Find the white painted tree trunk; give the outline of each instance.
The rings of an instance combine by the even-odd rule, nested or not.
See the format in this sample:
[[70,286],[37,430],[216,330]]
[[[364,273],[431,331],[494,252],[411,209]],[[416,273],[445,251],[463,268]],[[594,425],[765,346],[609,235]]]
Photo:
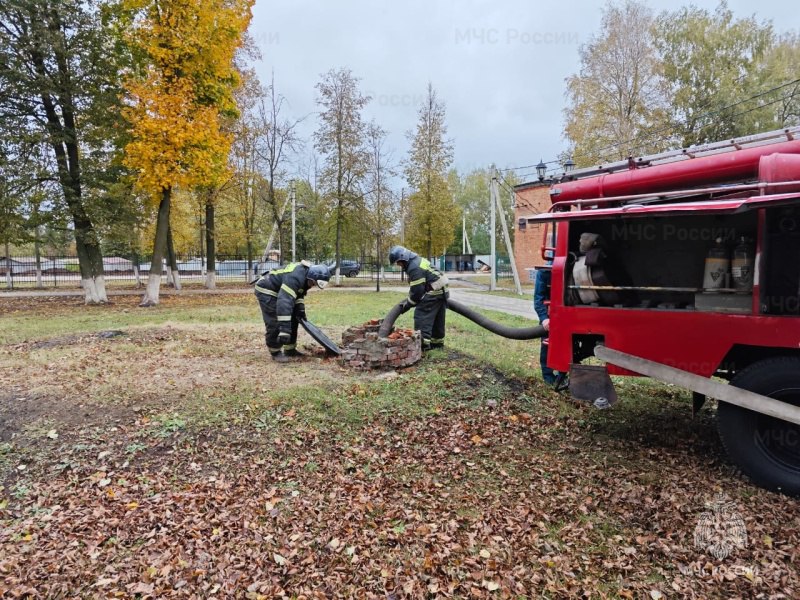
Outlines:
[[43,286],[42,270],[38,267],[36,270],[36,287],[41,289]]
[[172,270],[173,284],[176,291],[180,291],[182,288],[181,280],[179,270]]
[[104,277],[102,275],[92,278],[82,278],[81,282],[85,295],[85,304],[99,304],[108,302],[107,294],[105,286]]
[[174,287],[174,280],[173,273],[171,267],[168,261],[165,267],[166,281],[167,285],[173,285]]
[[134,275],[136,283],[136,287],[137,289],[142,287],[141,277],[139,267],[136,265],[133,266]]
[[161,278],[160,274],[150,274],[146,288],[144,297],[140,305],[144,307],[149,306],[154,306],[158,304],[159,300],[160,282]]
[[6,286],[9,290],[13,288],[12,281],[10,267],[7,265],[11,262],[8,259],[6,262],[7,266],[6,267]]
[[335,285],[339,286],[338,285],[340,284],[340,269],[338,265],[337,266],[335,272]]
[[205,287],[208,289],[215,289],[216,283],[215,271],[207,271],[206,274]]

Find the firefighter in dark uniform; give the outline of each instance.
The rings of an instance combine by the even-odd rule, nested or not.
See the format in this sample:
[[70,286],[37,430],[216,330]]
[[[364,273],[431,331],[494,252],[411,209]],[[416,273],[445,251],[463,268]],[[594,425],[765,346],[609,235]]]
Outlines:
[[421,331],[423,342],[423,350],[444,347],[445,333],[446,303],[448,295],[447,277],[431,265],[428,260],[420,257],[402,246],[395,246],[390,249],[389,258],[390,264],[397,264],[401,267],[408,277],[410,288],[408,297],[405,301],[405,311],[414,306],[414,329]]
[[293,358],[300,358],[305,356],[296,349],[296,344],[299,321],[306,318],[305,309],[305,297],[308,290],[315,285],[322,290],[330,279],[329,267],[322,265],[313,265],[305,260],[298,263],[291,263],[283,267],[264,274],[255,284],[255,293],[259,303],[266,329],[265,339],[267,347],[273,360],[284,363]]
[[547,365],[548,353],[548,339],[550,328],[549,308],[551,292],[552,262],[552,258],[548,257],[546,264],[544,268],[537,268],[535,275],[535,282],[533,303],[533,307],[539,319],[541,326],[548,332],[548,336],[546,336],[540,340],[540,366],[543,379],[547,384],[552,386],[556,384],[557,374]]

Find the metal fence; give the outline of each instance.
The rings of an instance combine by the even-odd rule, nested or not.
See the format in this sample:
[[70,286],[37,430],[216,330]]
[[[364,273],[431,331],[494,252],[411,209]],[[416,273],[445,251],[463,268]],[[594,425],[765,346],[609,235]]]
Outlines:
[[[79,288],[81,279],[77,255],[41,256],[38,262],[34,256],[13,256],[0,258],[0,285],[8,289],[53,288]],[[263,272],[279,266],[277,261],[264,263],[238,255],[217,255],[215,269],[217,281],[222,284],[241,285],[249,284]],[[128,287],[145,284],[150,272],[151,264],[148,257],[133,257],[111,256],[104,258],[104,275],[107,286]],[[403,277],[400,269],[383,264],[373,257],[343,258],[340,262],[340,272],[345,284],[376,280],[379,276],[382,282],[402,281]],[[205,282],[207,267],[205,259],[195,256],[181,256],[177,262],[182,283]],[[499,258],[497,278],[511,277],[510,265]],[[162,269],[162,281],[167,281],[166,264]],[[448,271],[448,273],[472,274],[476,271]],[[318,260],[319,262],[334,267],[333,261]]]

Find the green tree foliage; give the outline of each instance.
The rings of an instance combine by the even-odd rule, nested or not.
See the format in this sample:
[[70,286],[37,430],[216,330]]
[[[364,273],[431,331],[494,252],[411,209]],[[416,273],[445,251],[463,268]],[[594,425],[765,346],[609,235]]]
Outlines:
[[328,226],[328,204],[320,192],[313,171],[311,175],[297,181],[296,191],[298,204],[303,207],[297,212],[297,255],[317,261],[326,260],[334,254],[334,228]]
[[774,84],[783,86],[776,95],[769,96],[769,100],[776,99],[776,103],[771,105],[774,112],[773,118],[777,127],[796,125],[800,123],[800,81],[797,81],[800,76],[800,35],[796,32],[791,32],[781,35],[768,51],[764,61],[765,65],[761,72],[768,74]]
[[644,2],[637,0],[626,0],[618,4],[608,4],[603,10],[601,31],[580,48],[580,73],[567,77],[567,105],[565,109],[565,134],[573,147],[573,158],[579,166],[587,166],[610,160],[616,160],[652,149],[655,145],[648,139],[650,132],[665,125],[665,85],[659,74],[659,61],[653,45],[653,12]]
[[714,11],[688,6],[666,11],[654,18],[649,8],[639,0],[623,0],[606,6],[601,31],[581,49],[581,71],[567,78],[567,102],[564,131],[579,166],[585,166],[655,152],[678,146],[687,146],[776,129],[800,122],[800,39],[795,31],[776,37],[771,23],[758,21],[755,17],[737,19],[723,0]]
[[[462,253],[462,224],[466,225],[467,236],[474,254],[488,254],[490,250],[490,223],[491,219],[490,184],[494,172],[493,168],[477,168],[460,175],[454,168],[448,174],[448,180],[455,199],[463,218],[457,222],[454,240],[448,249],[448,253]],[[514,238],[514,211],[510,188],[520,182],[512,172],[505,172],[500,179],[499,192],[500,201],[504,210],[512,243]],[[498,246],[498,251],[502,250],[502,233],[499,217],[496,221]]]
[[776,73],[767,72],[764,68],[766,58],[774,42],[773,26],[767,22],[759,22],[753,17],[736,19],[724,1],[712,12],[692,6],[661,14],[656,21],[655,46],[659,52],[663,75],[670,88],[670,118],[678,142],[685,146],[730,138],[776,127],[775,110],[767,102],[775,100],[776,96],[768,96],[737,104],[750,96],[773,87],[776,83]]
[[439,100],[431,83],[429,83],[425,100],[418,112],[418,121],[415,131],[407,133],[411,146],[405,168],[406,179],[412,191],[408,199],[407,239],[409,244],[428,256],[444,252],[453,240],[455,226],[461,214],[448,183],[447,172],[453,160],[453,144],[446,138],[445,105]]
[[342,244],[346,227],[354,221],[363,206],[364,196],[362,188],[368,165],[368,155],[365,148],[366,125],[361,113],[371,98],[361,94],[358,85],[359,81],[348,68],[329,70],[316,86],[319,95],[317,101],[320,108],[320,124],[315,134],[315,147],[324,159],[321,183],[324,196],[331,204],[331,214],[335,227],[335,240],[334,249],[336,265],[336,283],[340,280],[339,265],[342,255]]
[[391,226],[397,215],[397,202],[389,184],[392,177],[396,174],[391,159],[391,155],[385,148],[386,131],[372,121],[367,128],[368,174],[367,180],[368,188],[366,210],[363,215],[364,227],[364,232],[373,234],[368,238],[375,243],[374,249],[379,261],[383,260],[385,244],[391,233]]
[[109,141],[108,129],[119,115],[116,91],[117,66],[114,53],[108,52],[111,36],[97,4],[77,3],[64,0],[7,0],[0,4],[0,117],[9,127],[13,125],[15,135],[23,135],[48,146],[54,160],[40,163],[50,167],[50,175],[60,186],[64,204],[72,220],[86,302],[105,302],[106,298],[100,242],[87,200],[91,197],[90,191],[114,147]]

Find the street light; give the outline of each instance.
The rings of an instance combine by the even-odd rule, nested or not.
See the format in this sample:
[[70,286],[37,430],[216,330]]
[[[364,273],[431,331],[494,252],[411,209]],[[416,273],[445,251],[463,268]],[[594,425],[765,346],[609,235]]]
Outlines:
[[547,167],[545,163],[540,159],[540,162],[536,166],[536,170],[539,181],[543,181],[546,175]]
[[567,174],[573,171],[575,167],[575,164],[571,157],[568,157],[567,161],[564,164],[564,170]]

